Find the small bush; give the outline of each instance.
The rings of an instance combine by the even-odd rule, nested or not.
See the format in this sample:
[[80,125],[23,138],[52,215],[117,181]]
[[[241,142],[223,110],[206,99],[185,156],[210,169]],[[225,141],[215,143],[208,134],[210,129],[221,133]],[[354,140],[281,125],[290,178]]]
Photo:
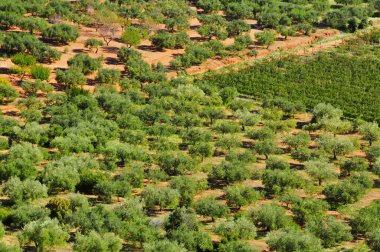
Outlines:
[[50,69],[46,67],[44,67],[40,65],[36,65],[31,68],[31,74],[34,79],[44,80],[48,80],[50,75]]

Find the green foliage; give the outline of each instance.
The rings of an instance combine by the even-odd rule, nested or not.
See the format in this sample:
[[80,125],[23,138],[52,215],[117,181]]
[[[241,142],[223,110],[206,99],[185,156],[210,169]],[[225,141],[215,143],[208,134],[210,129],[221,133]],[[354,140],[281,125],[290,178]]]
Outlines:
[[26,54],[20,53],[16,53],[18,54],[13,55],[11,59],[12,63],[13,63],[19,66],[24,67],[28,67],[33,65],[36,63],[36,59],[34,56]]
[[11,177],[4,185],[4,194],[8,196],[12,202],[18,203],[35,200],[41,198],[47,197],[47,190],[46,186],[37,181],[28,179],[24,181],[20,181],[19,177]]
[[69,70],[63,71],[58,69],[56,72],[56,79],[58,83],[64,84],[67,89],[71,89],[75,88],[79,86],[83,86],[86,82],[86,78],[83,73],[79,70],[70,68]]
[[207,182],[203,180],[195,180],[187,176],[178,176],[180,177],[173,178],[170,182],[170,187],[177,190],[179,192],[180,196],[180,205],[183,206],[189,206],[193,201],[193,199],[197,192],[207,187]]
[[359,127],[359,131],[363,136],[364,139],[368,141],[370,146],[372,145],[372,143],[380,139],[380,129],[377,123],[365,123]]
[[76,240],[74,247],[74,251],[87,252],[93,251],[106,252],[118,252],[122,249],[122,245],[119,239],[112,233],[106,233],[103,235],[101,235],[95,231],[91,231],[88,235],[84,235],[78,234],[77,233]]
[[334,170],[334,165],[324,160],[311,160],[307,162],[305,162],[305,169],[306,171],[310,176],[318,181],[318,185],[322,185],[322,182],[335,178],[337,175]]
[[239,161],[232,162],[224,161],[222,163],[218,165],[214,165],[211,172],[209,174],[209,179],[213,181],[218,180],[224,180],[228,183],[232,183],[246,180],[246,179],[250,178],[251,174],[252,174],[251,170],[247,167],[247,165]]
[[276,38],[276,34],[273,32],[269,30],[265,30],[262,32],[256,33],[255,36],[259,45],[267,46],[268,49],[273,43],[274,43]]
[[299,223],[304,224],[307,220],[312,219],[319,218],[325,215],[327,211],[329,206],[328,205],[325,201],[319,199],[313,198],[303,198],[305,199],[295,201],[292,206],[292,211],[294,215],[294,219],[298,221]]
[[367,234],[367,238],[366,242],[370,248],[374,251],[376,251],[380,249],[380,229],[376,229]]
[[99,40],[95,38],[90,38],[86,40],[84,45],[85,47],[91,49],[89,50],[95,49],[95,53],[97,53],[99,48],[100,47],[104,45],[103,41]]
[[348,241],[353,238],[349,230],[349,226],[347,224],[340,222],[333,217],[325,217],[322,219],[312,219],[306,223],[306,229],[311,233],[317,237],[321,239],[323,246],[328,248],[335,246],[343,241]]
[[97,79],[100,83],[112,85],[118,83],[120,79],[121,74],[119,70],[115,69],[111,69],[103,68],[101,69],[99,69]]
[[257,252],[260,250],[255,248],[249,244],[241,241],[230,241],[232,242],[222,243],[220,245],[217,251],[220,252],[232,252],[236,251],[243,252]]
[[351,174],[351,172],[357,172],[366,171],[368,168],[368,164],[365,160],[358,157],[353,157],[353,158],[346,160],[342,163],[340,167],[341,171],[341,174],[345,176],[350,176]]
[[253,221],[257,227],[262,228],[269,231],[276,230],[289,226],[291,223],[291,218],[285,214],[285,209],[277,205],[270,203],[266,203],[268,204],[264,204],[258,209],[256,209],[251,212],[251,216],[253,220]]
[[267,241],[268,245],[271,250],[275,250],[279,252],[294,251],[300,251],[298,252],[305,251],[316,252],[323,251],[320,240],[312,235],[308,233],[302,231],[292,230],[280,230],[279,232],[275,232],[271,233]]
[[37,38],[30,34],[21,32],[22,33],[8,33],[3,39],[1,45],[2,49],[11,54],[18,53],[26,53],[35,56],[39,62],[58,60],[60,57],[60,53],[56,50],[50,47],[42,42]]
[[53,220],[49,219],[33,221],[25,225],[25,226],[19,238],[20,238],[21,243],[26,243],[33,242],[35,245],[38,251],[44,251],[44,247],[50,247],[56,245],[60,245],[64,244],[69,237],[69,234],[62,229],[59,225],[58,220],[54,219]]
[[197,213],[204,216],[210,216],[213,222],[215,218],[219,218],[227,216],[230,212],[228,207],[225,205],[219,203],[212,197],[205,197],[200,199],[194,203],[194,208]]
[[77,53],[73,58],[69,59],[67,63],[70,67],[70,68],[78,70],[84,74],[86,75],[91,73],[95,71],[101,67],[102,59],[103,58],[92,58],[86,54],[82,53]]
[[177,48],[185,48],[191,41],[190,42],[190,38],[186,33],[180,32],[182,33],[173,34],[165,32],[159,32],[154,35],[151,38],[152,43],[158,50],[162,50],[166,48],[170,49]]
[[[309,109],[311,109],[320,102],[329,103],[342,109],[346,117],[352,118],[361,117],[366,120],[372,121],[380,120],[378,100],[372,98],[371,94],[379,92],[377,87],[373,85],[373,79],[377,78],[370,69],[373,68],[378,68],[378,62],[367,57],[366,50],[378,50],[364,41],[360,47],[356,47],[344,46],[338,49],[341,53],[336,52],[328,53],[319,52],[315,56],[301,57],[283,57],[279,59],[260,62],[253,67],[244,68],[238,71],[221,74],[208,74],[201,80],[206,82],[210,85],[218,86],[220,88],[227,87],[236,87],[239,93],[250,95],[259,98],[279,96],[287,100],[302,103]],[[352,72],[359,73],[363,73],[359,76],[351,76]],[[327,86],[322,83],[332,83]],[[358,91],[360,90],[367,90],[366,92]],[[344,80],[341,76],[345,76]]]
[[50,70],[49,68],[38,65],[31,67],[31,74],[32,78],[42,80],[46,80],[48,81],[50,74]]
[[46,206],[50,211],[50,214],[51,218],[56,218],[61,221],[63,220],[65,216],[68,212],[70,208],[70,201],[60,198],[51,198]]
[[183,245],[186,249],[190,250],[203,251],[208,251],[213,249],[213,246],[210,235],[204,232],[201,232],[197,230],[190,230],[184,227],[181,227],[181,228],[171,231],[169,235],[170,239],[173,240],[177,241],[180,245]]
[[266,169],[270,169],[273,170],[277,169],[282,170],[288,170],[290,167],[290,165],[286,159],[281,157],[271,156],[266,161]]
[[352,228],[352,232],[355,234],[366,234],[366,233],[374,231],[380,228],[380,223],[379,219],[375,218],[373,218],[373,216],[377,216],[380,212],[380,201],[376,200],[369,205],[359,210],[353,217],[350,224]]
[[246,205],[250,204],[256,201],[261,198],[261,197],[260,193],[252,188],[248,187],[238,186],[229,186],[224,190],[226,191],[226,195],[225,196],[227,201],[227,205],[231,207],[235,207],[239,208]]
[[124,31],[121,36],[121,41],[126,44],[127,44],[129,48],[133,46],[137,46],[140,44],[141,40],[141,33],[138,28],[132,27],[126,27]]
[[302,177],[293,171],[289,170],[270,170],[266,169],[262,177],[264,188],[268,194],[280,194],[285,192],[289,190],[289,189],[298,188],[302,187],[303,183],[303,181]]
[[342,182],[338,184],[329,185],[324,188],[323,192],[326,196],[326,200],[331,204],[335,205],[339,205],[353,203],[357,201],[365,194],[367,190],[373,186],[373,180],[365,173],[359,173],[361,174],[356,174],[346,179]]
[[0,103],[6,102],[10,102],[17,98],[19,94],[18,93],[11,85],[9,81],[3,78],[0,78]]
[[241,20],[233,20],[227,24],[227,28],[226,29],[229,37],[232,37],[237,36],[250,31],[250,27],[245,21]]
[[165,209],[172,209],[176,208],[179,204],[179,199],[180,195],[178,191],[174,189],[166,187],[160,188],[151,186],[147,186],[149,187],[146,187],[142,195],[142,197],[144,200],[146,207],[151,210],[154,210],[154,208],[157,204],[160,208],[160,210]]
[[335,137],[331,135],[323,135],[316,140],[319,146],[319,148],[332,155],[335,160],[339,156],[341,156],[347,154],[355,149],[353,142],[351,139],[343,137]]
[[38,221],[36,220],[47,218],[49,214],[49,213],[48,209],[41,207],[36,207],[29,204],[23,204],[21,205],[16,205],[16,206],[7,217],[4,222],[13,228],[21,228],[25,226],[27,224],[33,221]]
[[224,240],[228,241],[235,240],[247,240],[254,239],[256,236],[256,228],[252,222],[248,219],[244,218],[240,218],[233,220],[234,219],[229,219],[225,221],[218,224],[214,229],[215,233],[221,236]]
[[174,241],[170,241],[166,239],[160,239],[162,240],[146,243],[144,244],[142,252],[158,252],[162,251],[173,252],[185,252],[186,250],[183,246],[179,245],[178,244],[178,243]]
[[0,251],[3,252],[22,252],[22,249],[20,247],[12,245],[6,245],[5,243],[1,242],[0,243]]
[[43,39],[45,39],[53,43],[63,44],[67,44],[70,42],[75,42],[76,40],[79,36],[79,29],[76,27],[70,25],[64,24],[55,24],[43,30],[42,35]]
[[57,193],[61,191],[69,190],[70,191],[74,191],[75,187],[80,181],[80,176],[78,172],[79,167],[77,167],[73,157],[64,157],[59,160],[48,163],[45,167],[45,172],[43,178],[44,181],[49,188],[50,193]]

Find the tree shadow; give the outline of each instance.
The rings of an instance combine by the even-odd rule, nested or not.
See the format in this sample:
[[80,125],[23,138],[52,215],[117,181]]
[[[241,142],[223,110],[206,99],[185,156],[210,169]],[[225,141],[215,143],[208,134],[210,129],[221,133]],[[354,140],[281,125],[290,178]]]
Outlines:
[[76,53],[83,53],[86,51],[82,49],[74,49],[73,52]]
[[110,46],[105,46],[103,47],[103,51],[104,51],[108,53],[110,53],[117,54],[119,50],[119,49],[118,47]]
[[203,37],[192,37],[190,38],[192,42],[204,42],[208,41],[208,39]]
[[107,57],[105,59],[105,63],[111,65],[118,65],[120,63],[118,59],[117,58]]
[[0,74],[9,74],[9,69],[4,67],[1,67],[0,70]]
[[155,46],[151,45],[141,45],[137,47],[140,50],[154,52],[164,52],[164,50],[158,50]]

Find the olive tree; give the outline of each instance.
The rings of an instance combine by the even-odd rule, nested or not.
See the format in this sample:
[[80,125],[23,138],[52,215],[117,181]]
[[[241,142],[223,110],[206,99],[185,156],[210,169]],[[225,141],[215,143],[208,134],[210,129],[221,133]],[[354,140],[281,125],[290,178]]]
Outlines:
[[194,208],[197,213],[203,216],[207,216],[211,217],[212,222],[213,221],[217,218],[224,217],[228,215],[230,211],[229,212],[229,208],[225,205],[218,202],[215,198],[211,197],[205,197],[200,199],[194,203]]
[[50,247],[56,245],[60,245],[64,244],[69,237],[69,234],[65,231],[62,228],[59,224],[57,219],[41,219],[39,220],[30,222],[24,227],[19,238],[21,243],[27,243],[32,242],[36,245],[37,251],[44,251],[45,247]]
[[321,239],[322,245],[327,248],[335,246],[343,241],[349,241],[353,238],[349,230],[349,226],[345,223],[340,222],[334,217],[329,216],[321,219],[311,219],[306,222],[306,230],[308,231],[320,239]]
[[138,28],[132,27],[127,27],[124,31],[121,36],[121,41],[124,43],[130,48],[133,46],[137,46],[140,44],[141,40],[141,33]]
[[334,178],[338,176],[334,170],[334,166],[333,163],[329,163],[328,161],[322,160],[311,160],[307,162],[305,162],[305,169],[306,171],[310,176],[318,181],[318,185],[321,186],[323,182]]
[[43,39],[53,42],[53,43],[66,44],[70,42],[74,42],[79,36],[79,29],[76,27],[66,24],[61,23],[63,24],[56,24],[49,27],[44,30],[43,29],[42,35]]
[[319,148],[332,155],[335,160],[339,156],[341,156],[349,153],[355,149],[355,147],[352,140],[348,138],[344,137],[335,137],[331,135],[323,135],[316,140],[318,144]]
[[99,40],[95,38],[90,38],[86,40],[84,45],[85,47],[91,49],[89,50],[95,49],[95,53],[97,53],[99,49],[99,47],[103,46],[104,45],[103,41]]
[[311,234],[306,232],[294,229],[289,230],[283,230],[276,232],[270,233],[267,243],[268,243],[270,250],[274,250],[279,252],[296,251],[304,251],[317,252],[322,251],[321,241],[317,238]]
[[225,196],[227,201],[227,205],[230,207],[236,207],[239,209],[243,206],[247,205],[256,201],[261,198],[259,191],[258,191],[253,188],[236,185],[232,186],[230,186],[226,187],[225,192]]
[[364,139],[368,141],[370,146],[372,145],[372,143],[380,139],[380,129],[377,123],[373,122],[374,123],[365,123],[359,127],[359,131],[363,136]]
[[260,45],[266,46],[267,48],[267,49],[274,43],[276,38],[276,34],[273,32],[269,30],[265,30],[261,32],[255,34],[256,40],[257,38],[257,43]]
[[83,252],[97,251],[100,252],[118,252],[122,249],[122,245],[118,237],[113,233],[106,233],[102,235],[101,235],[95,231],[91,231],[88,235],[83,235],[79,233],[76,236],[76,241],[74,245],[74,251]]
[[41,198],[47,197],[47,190],[46,186],[37,181],[28,179],[22,182],[18,177],[12,177],[4,184],[3,193],[8,196],[12,202],[19,203],[35,200]]
[[252,221],[246,218],[242,217],[241,218],[235,219],[229,219],[225,221],[221,222],[217,225],[214,228],[215,233],[221,236],[223,241],[224,240],[228,241],[235,240],[247,240],[254,239],[256,236],[256,228]]
[[8,80],[1,78],[0,79],[0,103],[9,102],[13,101],[14,100],[18,97],[19,94],[15,88],[13,88]]
[[267,204],[263,204],[260,208],[256,209],[255,209],[250,213],[251,219],[252,217],[253,221],[257,227],[262,228],[268,231],[276,230],[289,226],[292,222],[291,218],[285,214],[285,209],[282,207],[272,203],[265,203]]

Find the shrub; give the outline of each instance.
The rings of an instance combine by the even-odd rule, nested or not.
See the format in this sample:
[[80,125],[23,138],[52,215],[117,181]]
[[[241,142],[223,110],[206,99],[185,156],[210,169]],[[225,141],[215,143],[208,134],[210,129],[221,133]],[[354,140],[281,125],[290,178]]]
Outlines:
[[99,69],[97,79],[100,83],[112,85],[118,82],[119,82],[121,74],[119,70],[115,69],[108,69],[102,68],[104,69]]
[[80,54],[77,54],[67,62],[70,67],[70,68],[74,68],[86,75],[91,73],[95,71],[101,67],[102,58],[92,58],[86,54],[82,53],[78,53]]
[[45,247],[50,247],[56,245],[63,245],[69,237],[69,234],[62,229],[59,225],[58,220],[54,219],[53,220],[49,219],[40,219],[42,220],[33,221],[29,223],[24,227],[22,232],[20,236],[20,241],[23,243],[35,242],[34,243],[38,251],[43,251]]
[[132,27],[126,27],[124,31],[121,36],[121,41],[126,44],[127,44],[129,48],[133,46],[136,46],[140,44],[141,40],[141,33],[138,28]]
[[275,250],[279,252],[296,251],[304,251],[317,252],[322,251],[321,243],[319,239],[308,233],[302,231],[294,230],[282,230],[279,232],[275,232],[270,234],[267,242],[271,250]]
[[75,88],[79,86],[83,86],[86,82],[86,78],[83,73],[79,70],[75,69],[69,69],[65,71],[59,70],[59,68],[56,72],[56,79],[58,83],[63,84],[64,84],[67,89],[71,89]]
[[14,55],[13,55],[11,59],[12,62],[17,65],[23,67],[28,67],[33,65],[36,63],[36,59],[35,56],[30,55],[22,53],[18,53]]
[[31,74],[34,79],[44,80],[48,80],[50,75],[50,70],[49,68],[38,65],[31,67]]
[[256,236],[256,228],[253,223],[249,220],[245,218],[239,218],[234,220],[230,219],[226,221],[219,223],[214,229],[215,233],[216,233],[224,238],[222,239],[228,240],[226,241],[237,240],[247,240],[254,239]]
[[373,180],[365,173],[360,174],[356,174],[338,184],[329,185],[322,191],[326,196],[326,200],[331,204],[335,205],[335,206],[344,204],[348,204],[353,203],[357,201],[365,194],[367,190],[373,186]]
[[226,27],[229,36],[231,37],[241,35],[246,32],[248,32],[250,31],[250,27],[245,21],[241,20],[233,20],[227,24],[227,29]]
[[350,226],[351,224],[353,234],[365,234],[376,230],[380,228],[380,219],[376,218],[373,218],[373,216],[378,216],[380,213],[380,201],[376,200],[369,205],[361,209],[360,209],[357,213],[356,212],[351,220]]
[[84,45],[85,47],[90,49],[91,50],[95,48],[95,53],[97,53],[99,48],[100,47],[104,45],[103,41],[93,38],[90,38],[86,40]]
[[9,81],[3,78],[0,78],[0,103],[6,102],[10,102],[17,98],[19,94],[18,94],[17,90],[12,87]]
[[335,178],[337,175],[334,170],[334,165],[324,160],[311,160],[306,162],[305,163],[305,169],[306,171],[310,176],[318,181],[318,185],[322,185],[322,182],[328,180]]
[[276,37],[275,33],[269,30],[265,30],[262,32],[256,33],[255,36],[259,45],[267,46],[267,48],[275,42]]
[[206,197],[208,198],[202,198],[195,202],[194,204],[194,208],[197,213],[204,216],[210,216],[213,222],[217,217],[224,217],[228,215],[230,211],[229,212],[229,208],[225,205],[218,203],[215,199],[211,197]]
[[352,239],[352,236],[349,230],[349,226],[347,224],[340,222],[333,217],[329,216],[322,219],[312,219],[306,223],[306,230],[313,234],[317,237],[321,239],[323,246],[327,248],[335,246],[343,241],[348,241]]
[[261,197],[260,193],[253,188],[241,186],[228,186],[225,190],[226,194],[225,196],[227,201],[227,205],[231,207],[235,207],[239,208],[242,206],[244,206],[254,202],[261,198]]
[[289,226],[292,222],[290,217],[285,214],[285,209],[279,206],[272,203],[262,204],[261,208],[253,210],[251,214],[251,216],[256,226],[264,229],[270,231],[275,230]]
[[370,248],[374,251],[379,251],[380,249],[380,229],[375,229],[367,234],[367,238],[366,242]]
[[50,214],[51,218],[58,218],[61,222],[69,210],[70,208],[70,201],[67,200],[62,198],[51,198],[46,206],[50,211]]
[[18,53],[26,53],[35,56],[39,62],[50,61],[59,59],[61,54],[56,50],[43,43],[39,39],[34,36],[30,34],[21,32],[22,33],[7,33],[2,42],[2,49],[7,52],[11,54]]
[[64,24],[55,24],[45,29],[42,33],[43,40],[44,39],[45,39],[54,43],[65,44],[76,41],[76,40],[79,36],[79,29],[76,27],[70,25]]
[[134,61],[141,60],[142,57],[140,53],[134,49],[133,48],[121,47],[118,52],[117,54],[118,58],[122,63],[126,63],[130,61]]
[[31,201],[40,198],[47,197],[47,190],[46,186],[37,181],[31,180],[28,179],[24,181],[19,181],[21,180],[17,177],[12,177],[5,183],[4,188],[4,192],[10,199],[12,201],[16,203],[19,203],[27,201]]
[[290,164],[288,162],[285,158],[274,156],[270,156],[266,161],[266,169],[270,169],[273,170],[277,169],[282,170],[287,170],[290,168]]
[[82,252],[83,251],[88,251],[109,252],[118,252],[122,249],[122,245],[120,241],[115,235],[114,233],[106,233],[102,235],[101,235],[95,231],[91,231],[88,235],[77,234],[76,237],[76,241],[74,245],[74,251]]
[[247,243],[240,241],[230,241],[232,242],[222,243],[220,244],[217,251],[220,252],[233,252],[237,251],[242,252],[256,252],[260,251],[259,249],[252,246],[248,243]]

